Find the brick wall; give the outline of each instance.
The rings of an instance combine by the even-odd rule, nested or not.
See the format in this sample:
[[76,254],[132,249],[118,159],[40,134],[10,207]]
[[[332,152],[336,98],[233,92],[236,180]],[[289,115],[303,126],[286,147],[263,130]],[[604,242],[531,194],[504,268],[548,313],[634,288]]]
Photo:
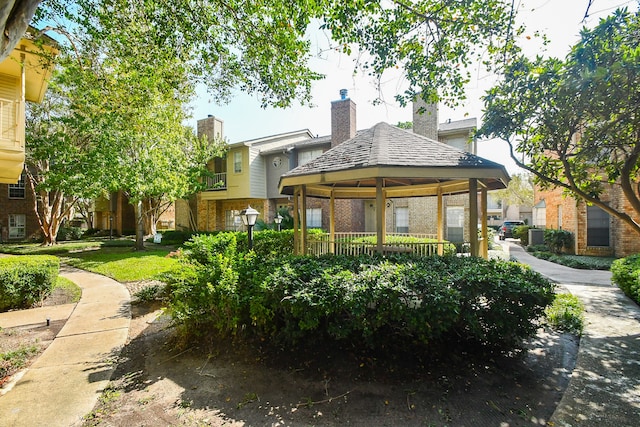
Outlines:
[[350,98],[334,101],[331,104],[331,146],[332,148],[345,141],[352,138],[356,135],[356,105]]
[[25,190],[25,199],[9,199],[9,188],[8,184],[0,184],[0,240],[4,241],[8,236],[9,215],[14,214],[24,214],[26,222],[25,225],[25,235],[24,240],[29,240],[37,237],[41,234],[38,220],[33,208],[34,204],[33,197],[27,183]]

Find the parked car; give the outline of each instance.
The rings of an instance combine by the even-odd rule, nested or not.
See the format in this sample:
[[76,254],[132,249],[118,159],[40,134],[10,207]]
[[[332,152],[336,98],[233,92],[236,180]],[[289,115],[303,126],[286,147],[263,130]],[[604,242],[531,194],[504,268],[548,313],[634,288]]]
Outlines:
[[513,238],[513,228],[519,226],[525,225],[524,221],[518,220],[507,220],[509,221],[504,221],[498,230],[498,236],[500,240],[505,240],[505,238]]

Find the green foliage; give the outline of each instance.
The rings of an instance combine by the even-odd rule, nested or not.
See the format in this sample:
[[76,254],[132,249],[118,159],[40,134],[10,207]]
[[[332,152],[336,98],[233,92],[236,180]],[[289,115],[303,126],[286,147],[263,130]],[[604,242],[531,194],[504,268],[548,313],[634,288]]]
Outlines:
[[611,267],[612,276],[612,280],[626,295],[640,305],[640,254],[636,254],[628,257],[619,259],[614,261]]
[[529,173],[517,173],[511,176],[511,180],[506,189],[492,191],[489,196],[495,200],[503,203],[506,205],[514,205],[531,206],[533,205],[534,197],[533,176]]
[[229,249],[204,256],[192,246],[186,256],[182,269],[173,273],[169,279],[171,294],[169,312],[185,333],[202,335],[208,333],[225,336],[235,336],[241,330],[253,336],[292,346],[305,342],[322,342],[326,340],[368,347],[380,345],[443,342],[455,337],[493,347],[513,347],[536,331],[535,321],[553,297],[553,285],[536,273],[515,263],[491,261],[467,257],[348,257],[338,256],[261,258],[253,253],[243,256]]
[[555,329],[572,333],[577,335],[581,335],[584,325],[584,306],[576,296],[566,293],[560,293],[555,296],[552,304],[545,309],[545,318],[548,325]]
[[5,311],[10,309],[29,308],[35,303],[44,299],[52,290],[56,283],[59,269],[59,261],[55,256],[39,255],[31,256],[9,257],[0,258],[0,311]]
[[167,288],[165,284],[159,283],[155,283],[144,287],[134,293],[134,303],[147,303],[166,299],[167,295]]
[[54,291],[61,291],[69,297],[70,302],[78,302],[82,295],[82,290],[77,284],[63,276],[58,276],[54,287]]
[[557,254],[551,253],[546,246],[537,246],[535,251],[531,251],[533,256],[542,259],[569,267],[578,269],[595,270],[609,270],[615,259],[610,257],[582,256],[577,255]]
[[514,238],[519,239],[522,245],[527,246],[529,243],[529,229],[535,227],[524,225],[520,225],[522,226],[517,226],[513,228],[512,233]]
[[57,238],[58,242],[59,241],[80,240],[83,235],[83,230],[79,227],[60,227],[58,231]]
[[[40,347],[35,344],[29,344],[27,345],[22,345],[17,348],[0,352],[0,378],[4,378],[25,367],[28,360],[40,352]],[[3,333],[0,328],[0,338]]]
[[[640,200],[636,191],[637,171],[640,166],[637,131],[640,127],[640,117],[635,113],[640,107],[640,99],[637,95],[640,84],[640,36],[640,14],[618,9],[592,29],[584,28],[581,32],[581,38],[564,60],[539,56],[532,60],[523,56],[516,58],[506,66],[504,79],[485,96],[485,114],[480,132],[484,136],[501,138],[509,143],[513,160],[536,176],[536,182],[543,188],[561,188],[569,195],[597,206],[616,217],[640,234],[640,225],[631,220],[628,205],[638,215]],[[618,182],[628,203],[618,203],[619,209],[605,202],[606,198],[600,197],[612,184]]]
[[195,232],[189,231],[168,230],[166,231],[161,231],[162,237],[162,244],[169,245],[181,245],[190,239],[191,239]]
[[563,249],[570,252],[573,251],[573,233],[565,230],[555,229],[544,229],[544,235],[543,240],[545,244],[552,252],[556,254],[560,254],[563,250]]

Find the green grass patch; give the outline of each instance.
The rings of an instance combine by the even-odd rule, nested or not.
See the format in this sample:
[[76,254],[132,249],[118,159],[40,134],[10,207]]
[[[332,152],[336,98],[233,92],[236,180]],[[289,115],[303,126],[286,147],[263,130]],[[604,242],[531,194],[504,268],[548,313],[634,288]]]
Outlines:
[[[23,345],[17,348],[0,352],[0,378],[3,378],[23,368],[29,359],[38,353],[40,349],[38,345],[32,344],[27,345]],[[0,328],[0,337],[4,334]]]
[[53,291],[59,290],[63,291],[65,294],[69,295],[73,303],[77,302],[81,299],[82,292],[81,288],[76,284],[70,280],[65,277],[59,276],[58,277]]
[[71,253],[63,258],[63,262],[78,268],[101,274],[112,278],[120,282],[127,282],[154,279],[171,270],[178,265],[178,260],[166,257],[170,250],[163,249],[136,252],[128,248],[115,248],[104,248],[99,251],[94,251]]
[[584,325],[584,307],[577,297],[568,293],[557,294],[552,304],[545,309],[545,317],[548,325],[557,330],[564,331],[578,335],[582,333]]

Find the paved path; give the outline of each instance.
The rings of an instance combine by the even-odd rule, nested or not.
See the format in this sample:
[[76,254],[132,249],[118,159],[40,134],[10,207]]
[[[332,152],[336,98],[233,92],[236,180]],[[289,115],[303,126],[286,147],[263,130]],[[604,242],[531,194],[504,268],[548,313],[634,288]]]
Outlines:
[[51,344],[16,383],[11,391],[0,397],[0,426],[44,426],[71,426],[81,424],[83,416],[92,411],[102,391],[107,385],[116,366],[114,362],[127,339],[130,321],[130,296],[126,288],[118,282],[100,275],[66,267],[60,273],[82,287],[82,297],[77,305],[58,308],[45,308],[0,314],[0,327],[7,327],[45,322],[47,316],[62,318],[66,315],[69,319]]
[[606,271],[578,270],[535,258],[515,244],[509,244],[511,255],[565,288],[580,299],[585,306],[586,325],[580,344],[578,358],[567,389],[551,420],[555,426],[610,427],[640,426],[640,308],[611,283],[611,273]]

